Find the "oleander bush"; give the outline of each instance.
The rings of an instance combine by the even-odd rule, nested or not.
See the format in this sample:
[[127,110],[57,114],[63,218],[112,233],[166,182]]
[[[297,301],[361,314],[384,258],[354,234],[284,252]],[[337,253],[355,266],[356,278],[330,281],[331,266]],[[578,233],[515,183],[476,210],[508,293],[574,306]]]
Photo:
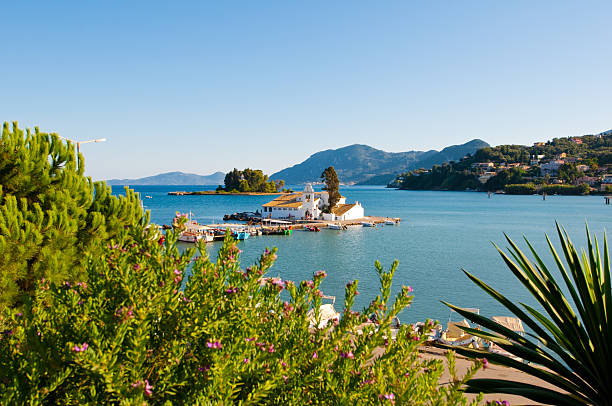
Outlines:
[[[179,252],[173,232],[162,238],[147,229],[142,235],[120,240],[107,247],[102,257],[88,257],[87,282],[61,283],[39,280],[35,299],[22,310],[4,309],[10,328],[0,335],[0,403],[5,404],[284,404],[395,404],[422,405],[468,404],[459,387],[481,366],[477,362],[463,379],[453,378],[450,385],[438,386],[444,367],[441,361],[422,359],[416,347],[424,342],[426,331],[418,335],[408,326],[402,326],[395,340],[391,340],[390,326],[392,318],[409,305],[413,297],[404,286],[391,304],[390,289],[397,262],[387,271],[376,263],[381,285],[380,293],[363,313],[353,312],[352,307],[358,286],[357,281],[346,284],[345,312],[339,322],[320,329],[311,328],[306,314],[310,308],[318,309],[321,299],[320,285],[326,275],[323,271],[316,272],[311,280],[296,283],[262,278],[275,261],[275,250],[265,251],[256,265],[240,269],[240,249],[228,234],[216,261],[212,263],[202,245],[194,258],[195,249]],[[366,323],[370,313],[377,313],[378,324]]]

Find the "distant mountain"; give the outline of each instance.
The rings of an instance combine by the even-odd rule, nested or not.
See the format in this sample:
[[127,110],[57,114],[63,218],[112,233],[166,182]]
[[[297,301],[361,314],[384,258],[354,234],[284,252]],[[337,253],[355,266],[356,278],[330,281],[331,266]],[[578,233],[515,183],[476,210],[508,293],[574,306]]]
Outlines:
[[286,184],[298,184],[320,180],[320,176],[324,169],[330,166],[334,166],[341,183],[353,183],[363,180],[381,173],[398,172],[405,168],[411,163],[424,156],[436,153],[436,151],[415,151],[395,153],[391,153],[376,149],[366,145],[355,144],[334,150],[327,150],[315,153],[303,162],[270,175],[271,179],[278,180],[283,179]]
[[487,143],[479,139],[475,139],[463,144],[450,146],[443,149],[439,152],[420,160],[412,165],[409,165],[406,169],[411,170],[421,168],[429,169],[434,165],[439,165],[445,162],[453,161],[457,161],[468,154],[472,155],[479,149],[491,146]]
[[216,172],[210,175],[205,176],[180,172],[170,172],[137,179],[115,179],[107,180],[106,183],[110,185],[223,185],[225,174],[222,172]]
[[448,147],[440,151],[415,151],[392,153],[376,149],[366,145],[356,144],[333,150],[327,150],[315,153],[303,162],[270,175],[271,179],[278,180],[283,179],[286,184],[298,184],[320,180],[320,176],[324,169],[330,166],[334,166],[340,181],[344,183],[373,184],[386,184],[395,178],[396,174],[412,169],[440,164],[450,160],[457,160],[469,153],[473,153],[478,149],[490,145],[480,140],[474,140],[465,144]]

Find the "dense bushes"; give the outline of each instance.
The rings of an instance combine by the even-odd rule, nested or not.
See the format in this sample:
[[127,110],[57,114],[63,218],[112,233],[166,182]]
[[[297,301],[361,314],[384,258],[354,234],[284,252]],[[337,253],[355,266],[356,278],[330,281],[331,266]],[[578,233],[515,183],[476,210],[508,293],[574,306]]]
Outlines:
[[517,195],[533,194],[537,193],[537,189],[533,183],[528,183],[526,184],[512,184],[506,185],[505,190],[506,194],[519,194]]
[[578,195],[589,194],[590,188],[588,184],[581,184],[576,186],[572,185],[543,185],[538,189],[532,182],[527,184],[512,184],[506,185],[505,190],[506,194],[533,194],[537,193],[541,194],[545,193],[550,195],[554,194],[565,195]]
[[[20,312],[5,312],[11,327],[0,337],[0,402],[14,404],[33,403],[60,404],[72,403],[227,404],[376,404],[467,404],[458,388],[466,381],[458,380],[448,387],[437,387],[444,366],[438,361],[420,359],[417,349],[425,337],[403,325],[395,340],[389,340],[391,319],[411,303],[410,287],[403,287],[393,303],[389,303],[391,282],[397,262],[386,272],[376,263],[381,284],[380,294],[364,313],[353,312],[352,306],[357,290],[357,280],[346,285],[345,312],[339,323],[320,329],[309,328],[308,308],[318,309],[321,302],[320,285],[326,274],[320,270],[311,281],[298,282],[272,280],[262,283],[262,277],[275,261],[275,250],[265,252],[257,264],[242,270],[239,265],[240,250],[228,234],[216,262],[209,261],[202,246],[200,256],[191,260],[194,249],[179,254],[175,235],[168,235],[164,243],[148,230],[143,235],[121,240],[106,248],[103,257],[88,257],[87,283],[55,283],[44,280],[38,281],[38,293],[31,306]],[[377,313],[378,324],[368,323],[366,314]],[[374,350],[378,348],[383,355],[374,361]]]
[[277,182],[271,180],[260,170],[255,170],[247,168],[241,171],[235,168],[233,170],[227,173],[224,179],[224,187],[219,186],[216,191],[234,192],[250,192],[275,193],[281,190],[284,185],[284,181],[281,180]]
[[576,186],[572,185],[541,185],[540,193],[554,194],[565,195],[578,195],[589,194],[590,188],[588,184],[584,184],[584,183]]

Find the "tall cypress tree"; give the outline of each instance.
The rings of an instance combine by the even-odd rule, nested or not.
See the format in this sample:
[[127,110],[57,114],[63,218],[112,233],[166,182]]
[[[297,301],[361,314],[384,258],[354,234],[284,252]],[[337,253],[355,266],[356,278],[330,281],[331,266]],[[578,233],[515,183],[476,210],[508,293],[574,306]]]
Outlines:
[[145,226],[149,219],[144,219],[138,196],[132,191],[127,191],[124,197],[112,196],[110,188],[103,182],[94,182],[84,175],[84,160],[82,155],[75,153],[74,144],[64,142],[55,134],[41,133],[37,127],[33,133],[28,129],[24,132],[13,122],[12,130],[5,121],[0,142],[0,307],[21,305],[34,293],[37,281],[43,278],[59,282],[71,282],[84,277],[84,267],[87,255],[99,253],[103,245],[129,232],[130,228]]
[[339,180],[336,171],[332,165],[324,170],[321,176],[325,184],[324,190],[328,191],[329,201],[328,199],[329,205],[328,210],[331,211],[336,205],[340,199],[339,186]]

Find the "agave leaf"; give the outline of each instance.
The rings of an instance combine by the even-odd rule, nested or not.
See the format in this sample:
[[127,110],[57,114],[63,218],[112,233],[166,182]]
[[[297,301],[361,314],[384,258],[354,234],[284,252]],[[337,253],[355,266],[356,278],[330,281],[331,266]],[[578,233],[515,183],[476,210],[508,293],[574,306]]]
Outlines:
[[526,397],[532,400],[548,404],[561,405],[569,405],[574,406],[578,404],[589,404],[588,400],[575,397],[533,385],[511,381],[498,379],[473,379],[469,382],[474,382],[474,387],[469,388],[466,392],[471,393],[476,393],[480,392],[489,393],[497,393],[496,388],[500,387],[504,389],[504,393],[517,395]]
[[528,365],[503,354],[489,353],[479,350],[446,346],[461,354],[475,358],[487,357],[492,362],[515,368],[551,384],[554,388],[541,388],[532,384],[496,379],[472,379],[467,382],[467,392],[476,392],[518,394],[540,402],[563,405],[612,405],[612,375],[609,368],[612,363],[612,326],[608,319],[612,307],[612,287],[607,239],[604,234],[602,258],[597,238],[590,235],[587,225],[587,249],[578,252],[572,243],[566,230],[556,223],[556,227],[563,255],[563,261],[557,253],[550,239],[546,236],[547,244],[569,294],[568,298],[529,241],[525,240],[535,262],[531,262],[515,243],[506,235],[506,239],[509,244],[508,255],[495,245],[507,267],[543,308],[543,312],[521,302],[522,309],[500,293],[468,272],[464,271],[472,281],[522,321],[529,330],[524,337],[489,319],[445,303],[468,319],[479,324],[489,332],[462,326],[464,331],[492,342],[512,355],[537,364]]
[[[529,341],[517,333],[505,327],[490,319],[449,304],[445,302],[442,302],[457,312],[471,321],[491,330],[496,333],[514,340],[527,350],[531,350],[531,352],[524,352],[516,346],[506,346],[509,342],[503,338],[499,338],[492,340],[506,350],[514,355],[532,362],[541,364],[559,373],[569,379],[574,379],[575,375],[562,364],[558,362],[552,354],[558,353],[547,347],[552,347],[562,351],[562,348],[553,341],[551,345],[547,346],[545,342],[541,342],[545,345],[541,348],[536,344]],[[572,368],[583,376],[590,377],[590,371],[584,368],[581,363],[563,353],[565,356],[561,358]],[[485,339],[489,339],[490,334],[480,330],[459,326],[462,329],[474,335]]]

